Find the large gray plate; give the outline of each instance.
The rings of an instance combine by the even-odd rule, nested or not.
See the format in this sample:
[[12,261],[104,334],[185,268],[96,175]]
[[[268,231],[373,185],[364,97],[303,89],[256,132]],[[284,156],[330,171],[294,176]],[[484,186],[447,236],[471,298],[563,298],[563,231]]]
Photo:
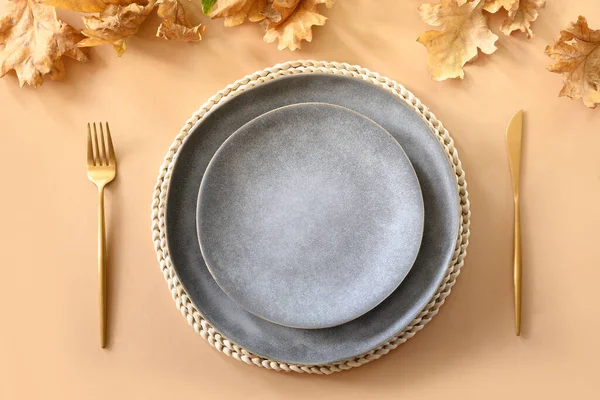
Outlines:
[[[191,300],[206,319],[228,339],[263,357],[294,364],[327,364],[354,357],[370,350],[387,341],[405,328],[419,313],[435,293],[444,276],[452,257],[458,234],[460,213],[456,179],[443,149],[423,120],[401,100],[378,87],[354,78],[321,74],[308,74],[282,78],[263,84],[236,96],[205,115],[191,131],[174,162],[166,203],[166,229],[167,243],[173,265],[180,280]],[[412,163],[420,182],[425,208],[425,221],[422,246],[413,268],[397,290],[373,310],[359,318],[337,327],[315,330],[301,330],[273,324],[242,309],[219,288],[206,267],[197,241],[195,216],[198,193],[203,174],[213,155],[225,140],[240,127],[257,116],[276,108],[301,102],[325,102],[339,105],[355,110],[376,121],[399,141]]]
[[424,218],[423,202],[417,177],[411,164],[398,142],[378,124],[358,113],[342,107],[321,103],[304,103],[282,107],[262,115],[244,125],[226,140],[213,157],[203,177],[198,198],[197,221],[199,243],[206,264],[221,289],[241,306],[252,313],[277,324],[298,328],[315,329],[336,326],[359,317],[379,304],[393,292],[407,275],[417,256],[422,238]]

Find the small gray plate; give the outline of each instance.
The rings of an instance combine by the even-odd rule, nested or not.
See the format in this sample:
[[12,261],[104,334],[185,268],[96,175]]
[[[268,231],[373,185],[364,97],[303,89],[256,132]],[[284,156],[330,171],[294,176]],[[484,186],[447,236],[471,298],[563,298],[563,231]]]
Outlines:
[[305,103],[283,107],[269,112],[247,123],[230,136],[214,155],[203,177],[198,198],[197,224],[200,247],[207,266],[221,289],[246,310],[269,321],[289,327],[312,329],[332,327],[353,320],[375,307],[393,292],[407,275],[417,256],[422,238],[424,218],[423,202],[417,178],[410,162],[397,141],[379,125],[355,111],[325,103]]
[[[243,92],[214,108],[199,121],[186,138],[173,163],[166,201],[166,239],[170,257],[179,279],[190,299],[205,319],[226,338],[252,352],[269,359],[296,364],[328,364],[358,356],[386,342],[406,328],[428,303],[438,288],[447,271],[453,255],[459,230],[460,210],[456,178],[444,150],[424,120],[402,100],[380,88],[359,79],[339,75],[310,73],[279,78]],[[202,257],[196,232],[196,211],[199,188],[206,168],[214,154],[228,137],[247,122],[273,109],[303,102],[320,102],[340,105],[358,112],[377,122],[399,141],[412,164],[420,183],[425,209],[425,221],[422,244],[417,258],[410,272],[400,286],[385,300],[371,311],[352,321],[332,328],[308,330],[291,328],[271,323],[246,311],[224,293],[212,277]]]

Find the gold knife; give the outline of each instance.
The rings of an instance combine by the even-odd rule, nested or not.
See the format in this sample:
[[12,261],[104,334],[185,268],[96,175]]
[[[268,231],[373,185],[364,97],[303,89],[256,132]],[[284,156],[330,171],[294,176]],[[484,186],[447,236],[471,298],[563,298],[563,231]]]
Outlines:
[[515,332],[518,337],[521,332],[522,274],[521,245],[520,218],[520,208],[519,195],[520,175],[522,140],[522,117],[523,111],[519,110],[512,118],[508,125],[506,133],[507,145],[511,173],[512,177],[514,201],[514,296],[515,318]]

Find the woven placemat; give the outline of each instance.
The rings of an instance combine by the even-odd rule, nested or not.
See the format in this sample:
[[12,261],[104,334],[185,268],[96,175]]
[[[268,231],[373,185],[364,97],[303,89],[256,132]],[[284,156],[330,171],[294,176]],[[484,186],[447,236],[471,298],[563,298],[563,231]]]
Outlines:
[[[427,324],[436,314],[450,292],[463,265],[469,238],[470,210],[465,175],[452,138],[439,120],[409,91],[397,82],[361,67],[343,63],[299,60],[276,65],[249,75],[231,84],[211,97],[186,123],[170,147],[160,168],[152,199],[152,238],[160,267],[177,307],[193,329],[219,351],[242,362],[277,371],[292,371],[300,373],[329,374],[358,367],[383,356],[411,338]],[[322,73],[340,75],[357,78],[376,85],[401,99],[423,118],[446,152],[456,176],[462,211],[462,222],[458,234],[455,250],[445,276],[437,291],[417,317],[402,331],[389,341],[358,357],[327,365],[296,365],[263,358],[248,351],[224,337],[205,319],[192,303],[179,280],[172,263],[166,241],[165,212],[167,193],[174,161],[181,146],[186,139],[192,127],[211,109],[245,90],[284,76],[311,73]]]

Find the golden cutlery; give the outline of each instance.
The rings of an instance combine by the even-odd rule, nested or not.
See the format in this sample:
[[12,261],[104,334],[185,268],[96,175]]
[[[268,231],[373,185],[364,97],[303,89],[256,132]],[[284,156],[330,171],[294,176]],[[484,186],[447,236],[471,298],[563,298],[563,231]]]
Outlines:
[[102,123],[99,124],[99,135],[96,127],[96,123],[93,123],[93,132],[90,124],[88,122],[87,159],[87,166],[88,178],[98,187],[98,262],[99,296],[100,336],[100,344],[103,349],[106,346],[107,334],[106,267],[105,219],[104,216],[104,189],[107,184],[114,180],[116,173],[116,159],[108,123],[106,123],[106,137],[105,137]]
[[512,177],[514,201],[514,296],[515,318],[515,332],[518,337],[521,333],[522,273],[521,246],[520,217],[520,201],[519,196],[520,174],[522,139],[522,117],[523,111],[519,110],[512,118],[507,127],[506,136],[509,159],[509,163]]

